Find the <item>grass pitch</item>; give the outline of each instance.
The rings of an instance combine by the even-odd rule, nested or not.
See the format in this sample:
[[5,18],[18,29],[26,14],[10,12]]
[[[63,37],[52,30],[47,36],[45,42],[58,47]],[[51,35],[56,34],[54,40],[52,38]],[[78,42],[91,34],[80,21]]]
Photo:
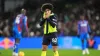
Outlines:
[[[89,49],[90,53],[89,55],[82,55],[82,51],[80,50],[71,50],[63,49],[59,49],[59,56],[100,56],[100,50]],[[25,54],[25,56],[41,56],[41,49],[20,49],[21,52],[22,50]],[[0,56],[12,56],[12,49],[4,50],[5,49],[0,49]],[[53,56],[53,52],[52,49],[48,49],[47,54],[47,56]]]

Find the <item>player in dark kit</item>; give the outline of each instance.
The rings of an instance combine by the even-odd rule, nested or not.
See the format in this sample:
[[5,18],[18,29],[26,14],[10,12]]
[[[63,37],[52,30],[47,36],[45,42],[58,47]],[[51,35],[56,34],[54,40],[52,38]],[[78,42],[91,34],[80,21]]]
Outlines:
[[44,33],[43,38],[42,47],[42,51],[41,56],[46,56],[46,52],[49,44],[50,44],[51,42],[52,46],[54,52],[54,56],[59,56],[58,52],[58,48],[57,47],[58,43],[56,42],[58,42],[57,37],[57,26],[56,28],[57,24],[57,19],[53,12],[52,13],[53,7],[53,5],[49,3],[46,3],[42,5],[41,10],[43,13],[42,19],[40,23],[40,26],[43,26]]

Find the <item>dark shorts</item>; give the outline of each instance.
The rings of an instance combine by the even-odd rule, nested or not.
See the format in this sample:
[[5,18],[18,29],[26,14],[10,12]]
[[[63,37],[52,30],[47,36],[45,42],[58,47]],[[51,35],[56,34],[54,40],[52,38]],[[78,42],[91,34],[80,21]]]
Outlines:
[[51,33],[43,36],[43,40],[42,45],[47,45],[51,44],[53,46],[58,46],[58,44],[57,33]]

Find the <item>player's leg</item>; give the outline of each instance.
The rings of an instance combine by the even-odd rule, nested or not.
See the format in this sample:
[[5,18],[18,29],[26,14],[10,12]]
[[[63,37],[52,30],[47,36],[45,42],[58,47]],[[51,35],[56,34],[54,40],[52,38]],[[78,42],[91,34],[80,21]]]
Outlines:
[[12,32],[14,33],[15,41],[15,42],[13,50],[13,56],[18,56],[19,45],[21,36],[21,33],[19,33],[16,31]]
[[50,44],[50,42],[48,38],[48,36],[44,36],[43,38],[42,47],[42,51],[41,56],[46,56],[46,52],[49,44]]
[[88,47],[87,44],[88,46],[88,41],[90,38],[89,34],[86,34],[86,38],[87,36],[86,40],[85,44],[86,42],[85,47],[85,51],[88,55],[89,53]]
[[82,47],[82,54],[84,55],[85,54],[85,50],[84,39],[81,39]]
[[20,39],[19,38],[15,38],[15,42],[13,52],[13,56],[18,56],[19,45]]
[[58,50],[58,46],[52,46],[54,52],[54,56],[59,56]]
[[54,53],[54,56],[59,56],[58,49],[58,41],[56,33],[52,34],[51,38],[51,42]]
[[48,47],[47,45],[42,45],[42,51],[41,56],[46,56],[46,52]]
[[85,43],[83,42],[85,42],[84,38],[84,34],[80,34],[80,36],[82,47],[82,53],[84,56],[85,52]]
[[88,47],[87,46],[87,42],[89,41],[86,41],[86,46],[85,51],[88,55],[90,53]]

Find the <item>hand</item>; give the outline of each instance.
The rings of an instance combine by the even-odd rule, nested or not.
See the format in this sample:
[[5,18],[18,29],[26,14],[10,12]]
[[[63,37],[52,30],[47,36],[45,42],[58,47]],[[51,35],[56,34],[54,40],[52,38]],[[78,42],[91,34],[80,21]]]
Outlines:
[[44,12],[43,18],[46,19],[50,17],[50,15],[49,14],[45,14]]
[[89,31],[89,35],[92,35],[91,31],[90,33]]
[[78,33],[77,37],[80,38],[80,35]]

